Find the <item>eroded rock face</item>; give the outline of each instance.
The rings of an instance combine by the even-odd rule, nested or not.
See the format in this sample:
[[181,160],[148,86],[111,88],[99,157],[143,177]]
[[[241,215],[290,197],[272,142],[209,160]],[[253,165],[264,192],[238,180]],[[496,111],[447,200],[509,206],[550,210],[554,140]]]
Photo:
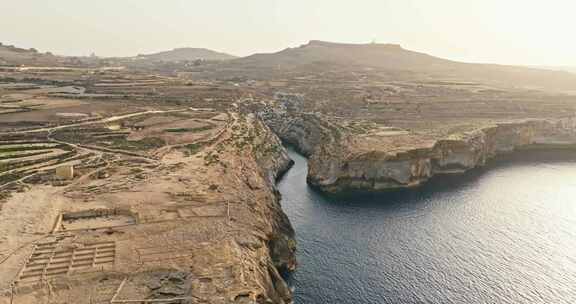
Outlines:
[[[240,295],[234,299],[235,304],[244,301],[262,303],[290,303],[293,295],[279,272],[290,272],[296,270],[296,259],[295,255],[296,245],[294,231],[287,216],[282,210],[280,203],[280,195],[275,186],[276,180],[291,167],[293,162],[289,157],[280,140],[271,130],[268,126],[251,114],[245,116],[244,124],[249,126],[248,134],[254,134],[246,138],[247,144],[244,152],[250,151],[246,157],[254,160],[256,164],[256,169],[241,166],[245,177],[245,182],[249,188],[266,192],[271,200],[264,204],[265,210],[256,210],[260,214],[264,214],[262,218],[270,228],[270,233],[267,234],[266,250],[268,256],[262,258],[260,265],[263,281],[259,283],[265,288],[266,292],[258,294],[252,293],[247,296]],[[258,241],[252,242],[248,241],[241,242],[241,246],[259,246]],[[255,176],[251,177],[249,175],[259,171],[261,177]],[[239,129],[239,134],[246,132]]]
[[[507,153],[522,148],[530,148],[538,146],[549,147],[570,147],[576,143],[576,133],[572,121],[556,121],[536,120],[529,121],[499,124],[482,128],[468,134],[458,134],[451,138],[437,140],[432,147],[416,147],[398,152],[391,153],[385,150],[381,150],[375,153],[370,152],[366,153],[361,152],[353,156],[348,156],[341,160],[341,166],[335,170],[333,164],[328,164],[329,168],[323,172],[332,172],[332,174],[315,176],[308,179],[312,182],[318,181],[315,185],[329,192],[336,192],[344,190],[384,190],[417,186],[438,174],[459,173],[484,165],[486,161],[501,153]],[[322,159],[322,156],[315,156],[311,161]],[[323,171],[317,170],[310,173],[317,174]]]
[[[277,136],[253,114],[230,112],[207,137],[192,143],[151,149],[138,158],[131,154],[107,152],[102,156],[87,154],[92,167],[79,167],[75,183],[65,188],[39,184],[7,198],[0,230],[15,241],[0,240],[4,252],[18,248],[20,240],[26,241],[26,250],[15,251],[8,262],[0,265],[0,303],[7,303],[14,292],[14,303],[71,302],[82,304],[95,303],[157,301],[191,303],[264,303],[287,304],[292,302],[292,293],[280,274],[296,268],[294,231],[279,202],[280,195],[275,186],[276,180],[292,163]],[[50,269],[70,268],[67,273],[57,273],[49,277],[50,293],[46,291],[42,273],[35,270],[37,260],[25,260],[34,253],[43,261],[47,249],[64,256],[53,263],[49,260]],[[86,256],[87,252],[91,263],[74,264],[74,254]],[[27,200],[43,202],[17,213]],[[17,286],[12,291],[13,281]]]
[[[262,111],[261,116],[278,136],[298,149],[309,158],[309,170],[308,183],[327,192],[337,192],[349,190],[377,191],[418,186],[430,179],[433,175],[459,173],[487,164],[488,160],[499,154],[512,152],[517,149],[541,147],[552,148],[570,148],[576,145],[576,120],[572,118],[549,120],[527,120],[496,123],[478,127],[467,132],[455,133],[442,137],[408,134],[399,134],[387,136],[355,136],[345,128],[316,113],[305,113],[287,110],[282,106]],[[405,139],[412,136],[410,141]]]

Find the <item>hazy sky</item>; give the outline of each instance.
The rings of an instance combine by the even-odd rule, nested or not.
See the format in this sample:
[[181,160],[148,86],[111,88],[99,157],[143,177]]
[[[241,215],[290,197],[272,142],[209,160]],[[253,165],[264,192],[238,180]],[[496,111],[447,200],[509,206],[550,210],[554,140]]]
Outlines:
[[398,43],[407,48],[446,58],[465,61],[539,65],[576,65],[576,1],[572,0],[308,0],[0,0],[0,42],[68,55],[87,55],[93,52],[101,56],[135,55],[186,46],[204,47],[239,55],[247,55],[258,52],[271,52],[303,44],[312,39],[345,42],[363,42]]

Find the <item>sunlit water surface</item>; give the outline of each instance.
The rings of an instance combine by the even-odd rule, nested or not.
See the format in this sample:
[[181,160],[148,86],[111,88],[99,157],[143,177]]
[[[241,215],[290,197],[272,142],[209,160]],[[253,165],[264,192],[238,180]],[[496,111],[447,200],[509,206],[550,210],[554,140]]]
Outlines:
[[306,159],[290,150],[295,165],[278,184],[282,197],[282,205],[297,232],[299,268],[289,280],[295,288],[295,304],[348,303],[354,304],[371,303],[576,303],[576,152],[532,152],[510,156],[494,161],[487,167],[464,175],[438,178],[420,189],[408,191],[365,196],[355,195],[327,197],[306,186]]

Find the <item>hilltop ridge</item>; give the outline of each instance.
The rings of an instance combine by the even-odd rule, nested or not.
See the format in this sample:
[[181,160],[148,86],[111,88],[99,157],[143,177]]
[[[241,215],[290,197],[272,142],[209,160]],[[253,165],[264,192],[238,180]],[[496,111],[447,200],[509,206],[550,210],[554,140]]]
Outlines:
[[225,53],[219,52],[204,48],[196,48],[187,47],[183,48],[176,48],[172,50],[168,51],[164,51],[151,54],[143,54],[136,56],[139,58],[143,58],[151,60],[166,61],[170,62],[179,61],[191,61],[200,59],[203,60],[227,60],[236,58],[238,57]]
[[360,66],[393,69],[408,69],[443,64],[449,64],[454,62],[425,54],[407,50],[396,44],[353,44],[330,42],[318,40],[312,40],[308,43],[295,48],[288,48],[276,53],[266,54],[257,54],[235,60],[236,64],[251,65],[258,67],[265,67],[269,66],[282,67],[286,68],[310,64],[319,63],[334,64],[352,66]]
[[246,72],[253,76],[257,72],[266,73],[283,71],[287,71],[305,74],[314,71],[375,71],[386,74],[390,79],[427,81],[432,80],[481,82],[510,87],[522,87],[534,89],[561,91],[573,91],[576,86],[576,75],[565,71],[557,71],[508,65],[471,63],[460,62],[433,56],[425,53],[409,50],[395,44],[379,44],[375,43],[361,44],[340,43],[317,40],[311,40],[306,44],[293,48],[287,48],[276,53],[257,54],[229,61],[224,66],[232,70]]

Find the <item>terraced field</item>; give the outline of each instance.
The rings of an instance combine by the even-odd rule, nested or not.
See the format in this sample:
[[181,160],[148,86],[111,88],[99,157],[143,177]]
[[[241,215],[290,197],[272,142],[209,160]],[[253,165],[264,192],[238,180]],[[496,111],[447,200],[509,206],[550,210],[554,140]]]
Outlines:
[[12,183],[45,171],[53,169],[60,165],[77,161],[85,157],[85,154],[80,154],[71,146],[52,142],[39,140],[35,141],[24,141],[2,140],[0,143],[0,187],[8,185]]

